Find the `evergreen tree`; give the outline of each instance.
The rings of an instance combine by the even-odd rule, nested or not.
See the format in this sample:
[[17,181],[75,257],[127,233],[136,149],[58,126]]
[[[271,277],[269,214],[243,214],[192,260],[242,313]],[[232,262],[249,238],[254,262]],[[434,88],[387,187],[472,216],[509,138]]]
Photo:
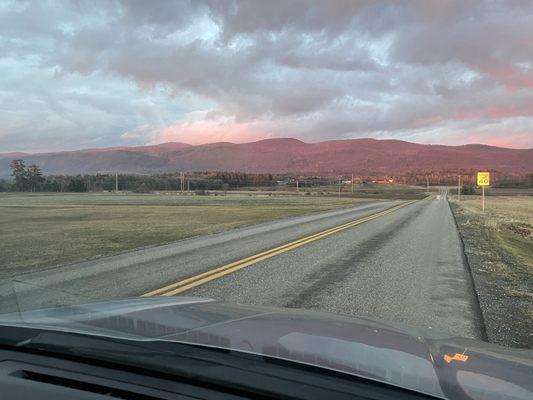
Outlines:
[[40,189],[40,184],[45,180],[43,177],[41,169],[38,165],[34,164],[30,164],[32,165],[29,165],[26,171],[28,180],[30,187],[31,191],[35,192],[36,191]]

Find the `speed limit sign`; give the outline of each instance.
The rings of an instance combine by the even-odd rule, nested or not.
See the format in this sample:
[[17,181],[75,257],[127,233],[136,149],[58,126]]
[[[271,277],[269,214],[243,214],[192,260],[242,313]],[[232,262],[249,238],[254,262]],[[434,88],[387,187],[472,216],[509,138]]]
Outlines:
[[488,172],[478,172],[477,175],[477,185],[480,186],[489,186],[490,184],[490,173]]
[[484,198],[485,186],[489,186],[490,184],[490,173],[488,172],[478,172],[477,175],[477,185],[482,187],[482,212],[484,212],[485,208],[485,202]]

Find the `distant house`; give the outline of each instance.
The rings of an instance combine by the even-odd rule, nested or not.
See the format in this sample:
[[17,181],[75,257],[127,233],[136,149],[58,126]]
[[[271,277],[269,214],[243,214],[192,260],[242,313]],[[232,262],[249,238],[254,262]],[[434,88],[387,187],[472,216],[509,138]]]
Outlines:
[[394,179],[392,178],[385,178],[381,179],[372,181],[373,183],[384,184],[394,183]]

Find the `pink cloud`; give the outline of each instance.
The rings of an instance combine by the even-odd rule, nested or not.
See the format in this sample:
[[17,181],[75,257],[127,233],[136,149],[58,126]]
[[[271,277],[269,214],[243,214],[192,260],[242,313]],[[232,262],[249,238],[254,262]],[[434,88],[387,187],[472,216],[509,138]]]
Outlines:
[[453,115],[453,119],[462,121],[471,120],[480,120],[480,122],[487,118],[503,120],[502,119],[522,116],[526,117],[533,116],[533,106],[529,105],[498,105],[477,109],[479,110],[462,110],[458,111]]
[[268,131],[254,123],[243,123],[225,122],[205,120],[193,121],[181,122],[167,127],[160,130],[153,142],[156,143],[161,143],[173,141],[176,142],[182,142],[195,145],[217,142],[235,142],[239,143],[253,141],[268,138],[272,136]]
[[463,133],[450,135],[443,138],[443,144],[453,145],[466,144],[483,144],[500,147],[523,149],[526,148],[533,148],[533,132],[529,133],[519,132],[521,133],[506,133],[496,134],[485,132],[465,132]]
[[438,116],[432,116],[430,117],[418,119],[414,121],[413,126],[416,128],[422,128],[427,126],[434,125],[441,123],[445,121],[444,117]]
[[515,90],[529,88],[533,88],[533,73],[528,71],[524,71],[511,64],[503,64],[505,65],[489,66],[483,66],[479,68],[481,71],[486,73],[499,82],[505,85],[508,89]]

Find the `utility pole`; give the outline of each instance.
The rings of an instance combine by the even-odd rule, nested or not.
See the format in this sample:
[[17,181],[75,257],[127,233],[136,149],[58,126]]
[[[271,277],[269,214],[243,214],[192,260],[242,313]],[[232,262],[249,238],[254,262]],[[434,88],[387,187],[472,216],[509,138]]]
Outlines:
[[181,192],[185,191],[184,190],[184,179],[185,175],[184,172],[181,172]]
[[458,189],[457,187],[458,193],[457,191],[458,195],[458,201],[460,201],[461,187],[461,175],[459,175],[458,178]]
[[296,192],[299,192],[299,181],[297,178],[296,183]]
[[187,183],[187,190],[189,193],[190,189],[190,181],[188,178]]
[[351,192],[354,193],[354,175],[352,172],[351,181]]
[[115,175],[115,193],[118,193],[118,172],[116,172]]
[[338,196],[340,199],[341,193],[341,187],[342,179],[343,178],[339,179],[339,187]]
[[429,193],[429,179],[426,175],[427,190],[426,191],[428,195]]

